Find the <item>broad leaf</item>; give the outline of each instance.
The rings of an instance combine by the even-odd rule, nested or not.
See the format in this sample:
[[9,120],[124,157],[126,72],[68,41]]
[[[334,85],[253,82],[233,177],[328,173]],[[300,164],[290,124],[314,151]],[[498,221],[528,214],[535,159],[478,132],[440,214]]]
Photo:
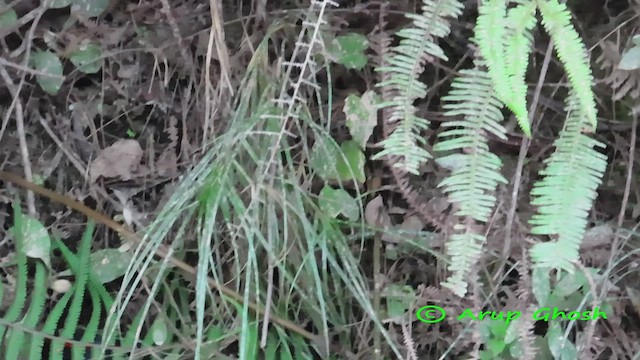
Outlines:
[[550,289],[549,270],[545,268],[534,268],[532,275],[532,291],[540,307],[544,307],[547,303],[550,293]]
[[358,219],[360,214],[357,201],[346,191],[343,189],[334,189],[326,184],[319,194],[319,200],[318,200],[320,208],[330,217],[336,217],[340,214],[342,214],[350,220],[354,221]]
[[123,252],[118,249],[109,248],[111,249],[105,249],[99,250],[91,254],[90,260],[92,268],[97,280],[104,284],[112,281],[124,275],[129,264],[133,256],[128,252]]
[[618,67],[622,70],[635,70],[640,68],[640,47],[636,46],[628,50],[623,54],[620,62]]
[[354,94],[349,95],[346,99],[343,109],[346,116],[346,124],[350,131],[352,138],[364,149],[368,140],[372,133],[374,128],[377,124],[377,110],[376,106],[380,101],[379,97],[372,91],[367,91],[360,97]]
[[415,300],[416,296],[414,290],[409,286],[403,286],[392,284],[385,290],[385,297],[387,305],[387,315],[391,318],[399,318],[405,315],[410,306]]
[[53,95],[57,94],[64,80],[63,73],[63,67],[61,62],[57,55],[48,51],[37,51],[33,54],[32,61],[35,69],[44,74],[38,75],[36,77],[38,83],[44,91]]
[[346,141],[341,145],[341,149],[344,155],[339,157],[338,158],[337,168],[340,181],[352,181],[353,179],[361,183],[365,181],[364,167],[365,161],[365,157],[363,153],[356,142],[352,141]]
[[549,349],[556,360],[570,360],[577,359],[577,350],[574,344],[570,340],[565,337],[564,332],[561,328],[558,322],[551,323],[551,325],[546,335],[548,343]]
[[[17,22],[17,15],[14,9],[9,9],[4,12],[5,13],[0,14],[0,29],[7,29],[13,27]],[[0,1],[0,9],[4,9],[5,5],[6,5],[4,1]]]
[[348,141],[344,143],[339,147],[332,141],[322,138],[317,139],[311,152],[309,163],[312,169],[316,171],[318,175],[326,181],[330,181],[334,180],[341,181],[353,181],[354,179],[358,182],[365,182],[364,169],[365,158],[363,153],[354,141]]
[[77,10],[82,14],[89,17],[96,17],[100,15],[105,11],[109,4],[109,0],[71,0],[71,3],[73,3],[73,9]]
[[153,323],[150,329],[152,336],[153,343],[158,346],[164,345],[167,340],[168,336],[168,332],[167,325],[163,316],[158,316]]
[[328,52],[335,62],[341,64],[350,69],[362,69],[367,63],[367,58],[364,52],[368,46],[368,39],[363,35],[355,33],[351,33],[346,35],[337,37],[331,42],[327,48]]
[[24,241],[22,248],[27,257],[40,259],[50,268],[51,261],[50,259],[51,239],[44,225],[38,220],[28,215],[24,215],[22,225],[22,229],[18,230],[23,237]]
[[96,44],[92,43],[85,43],[80,46],[76,51],[70,53],[69,58],[72,63],[82,72],[88,74],[92,74],[98,72],[102,66],[102,62],[101,58],[102,54],[102,50],[100,46]]
[[49,8],[53,9],[62,8],[69,6],[72,2],[72,0],[52,0],[49,4]]

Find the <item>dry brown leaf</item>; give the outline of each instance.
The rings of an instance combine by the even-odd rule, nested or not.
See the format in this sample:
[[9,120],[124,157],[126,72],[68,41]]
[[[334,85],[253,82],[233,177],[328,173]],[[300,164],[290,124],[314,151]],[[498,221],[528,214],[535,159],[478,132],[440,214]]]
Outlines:
[[120,139],[112,145],[104,149],[91,164],[90,171],[91,182],[94,182],[101,176],[108,178],[120,177],[124,181],[131,179],[132,173],[139,165],[143,155],[143,151],[137,140],[127,139]]
[[169,148],[162,152],[162,153],[158,159],[155,164],[158,175],[162,176],[169,175],[173,175],[177,173],[177,165],[178,159],[173,148]]
[[391,224],[391,220],[384,206],[381,196],[377,196],[366,205],[364,214],[366,222],[371,226],[382,228],[388,228]]
[[609,244],[613,241],[615,234],[613,230],[610,225],[605,223],[601,225],[596,226],[586,231],[582,242],[580,247],[581,251],[593,249],[600,246],[604,246]]
[[[398,226],[395,226],[394,229],[410,233],[417,233],[423,229],[426,224],[424,223],[418,215],[413,215],[404,219],[403,223]],[[409,234],[405,234],[401,236],[398,236],[394,234],[386,233],[382,235],[382,240],[392,243],[400,243],[407,239],[413,239],[414,237]]]

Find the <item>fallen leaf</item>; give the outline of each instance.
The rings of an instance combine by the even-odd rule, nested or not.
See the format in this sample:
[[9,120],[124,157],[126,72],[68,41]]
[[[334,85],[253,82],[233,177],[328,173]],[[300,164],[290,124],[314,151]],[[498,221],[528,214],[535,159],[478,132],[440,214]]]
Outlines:
[[584,235],[583,240],[580,246],[580,250],[589,250],[597,247],[602,246],[609,244],[614,240],[615,234],[613,230],[610,225],[605,223],[601,225],[596,226],[586,231]]
[[384,206],[381,196],[377,196],[367,204],[365,208],[365,212],[364,216],[366,221],[370,226],[382,228],[388,228],[391,224],[391,220]]
[[101,176],[108,178],[120,177],[124,181],[131,179],[132,173],[139,165],[143,155],[143,151],[138,142],[132,139],[121,139],[112,145],[104,149],[91,164],[90,172],[91,182],[94,182]]
[[162,152],[155,164],[158,175],[162,176],[169,175],[173,175],[177,173],[177,165],[178,159],[173,148],[169,147],[166,150]]

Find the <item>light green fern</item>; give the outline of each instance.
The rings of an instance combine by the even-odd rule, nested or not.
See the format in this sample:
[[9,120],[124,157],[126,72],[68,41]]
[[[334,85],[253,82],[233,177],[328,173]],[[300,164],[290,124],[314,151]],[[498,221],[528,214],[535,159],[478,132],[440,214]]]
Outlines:
[[442,285],[449,288],[461,297],[465,294],[467,285],[464,277],[481,254],[485,238],[483,233],[479,232],[475,222],[486,222],[493,209],[496,199],[494,192],[498,184],[508,182],[500,173],[502,163],[499,157],[489,151],[487,133],[491,133],[499,138],[506,139],[506,129],[500,124],[504,119],[501,111],[502,105],[493,88],[491,79],[488,73],[477,67],[473,69],[460,71],[460,76],[453,81],[451,90],[447,96],[443,98],[447,116],[462,116],[462,120],[445,121],[442,126],[448,129],[438,135],[444,140],[434,146],[434,151],[459,151],[451,156],[456,157],[458,165],[449,176],[439,184],[448,195],[449,201],[459,204],[459,210],[455,215],[463,217],[463,221],[454,228],[458,233],[451,236],[447,243],[447,253],[451,258],[449,269],[452,274]]
[[545,177],[535,185],[531,193],[534,198],[531,204],[539,206],[538,213],[529,221],[533,226],[531,233],[549,235],[555,237],[554,241],[536,244],[531,250],[531,256],[535,265],[541,267],[558,268],[573,272],[575,261],[579,259],[579,249],[587,224],[588,213],[597,194],[596,190],[600,183],[607,165],[607,156],[593,149],[597,147],[604,148],[604,144],[582,133],[582,129],[592,123],[589,115],[582,112],[583,105],[573,91],[567,100],[569,115],[564,128],[555,142],[555,151],[547,161],[546,167],[541,173]]
[[475,29],[475,35],[481,55],[486,61],[498,98],[514,113],[521,129],[526,136],[531,137],[526,98],[526,90],[525,75],[528,64],[528,58],[531,51],[531,30],[535,25],[535,3],[527,2],[507,11],[507,0],[486,0],[479,8],[479,13]]
[[591,86],[593,80],[585,47],[571,23],[571,16],[565,4],[555,0],[518,0],[516,6],[507,11],[507,0],[487,0],[480,6],[476,29],[476,37],[481,56],[486,58],[493,84],[499,98],[514,112],[524,133],[530,136],[528,116],[526,105],[526,88],[525,77],[531,45],[531,30],[536,25],[535,15],[536,7],[540,10],[543,26],[552,39],[556,52],[568,75],[571,95],[567,100],[571,113],[556,143],[556,151],[548,161],[543,180],[536,184],[532,193],[534,199],[533,204],[540,206],[539,212],[531,221],[534,233],[556,236],[558,241],[536,245],[531,252],[535,265],[573,270],[572,262],[578,259],[578,250],[587,222],[587,215],[592,203],[606,164],[606,158],[592,148],[603,145],[584,134],[595,130],[597,123],[597,114],[594,96]]
[[507,31],[505,49],[505,64],[510,86],[512,105],[510,108],[514,113],[523,132],[528,136],[531,136],[529,121],[529,114],[527,108],[527,86],[525,78],[527,69],[529,64],[529,57],[533,48],[532,46],[533,38],[532,30],[536,25],[536,7],[534,2],[530,1],[519,5],[515,8],[509,9],[506,20]]
[[376,71],[386,72],[388,76],[386,80],[377,85],[388,89],[392,98],[380,104],[381,108],[388,108],[390,116],[386,121],[397,124],[396,128],[390,136],[382,142],[384,150],[375,155],[374,160],[387,155],[397,156],[401,160],[394,165],[414,174],[418,174],[418,166],[432,157],[423,147],[425,139],[420,135],[420,131],[427,129],[430,123],[416,114],[416,108],[413,103],[417,99],[426,97],[428,87],[418,79],[424,69],[424,63],[430,57],[446,60],[444,52],[436,43],[437,38],[445,37],[450,33],[449,18],[459,16],[463,7],[458,0],[441,0],[437,1],[423,0],[422,15],[415,14],[407,15],[413,22],[413,27],[403,29],[397,34],[401,39],[399,45],[392,49],[390,58],[386,62],[387,66],[377,68]]
[[565,4],[560,3],[556,0],[538,0],[538,4],[542,17],[542,24],[551,37],[554,43],[554,47],[567,73],[573,91],[580,108],[582,115],[586,117],[585,128],[591,131],[595,130],[597,123],[597,114],[594,96],[592,89],[593,78],[589,64],[586,49],[579,35],[570,22],[571,15]]

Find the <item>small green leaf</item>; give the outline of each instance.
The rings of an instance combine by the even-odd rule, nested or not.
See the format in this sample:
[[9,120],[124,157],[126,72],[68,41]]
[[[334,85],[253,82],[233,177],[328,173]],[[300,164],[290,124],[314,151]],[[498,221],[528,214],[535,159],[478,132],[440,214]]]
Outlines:
[[168,332],[167,325],[162,316],[156,318],[151,327],[150,330],[154,344],[158,346],[164,345],[168,337]]
[[416,296],[414,290],[409,286],[403,286],[392,284],[385,290],[385,297],[387,305],[387,315],[392,318],[398,318],[404,315],[415,300]]
[[68,6],[71,4],[72,0],[53,0],[49,3],[49,7],[50,9],[54,9],[63,8]]
[[538,268],[534,267],[532,275],[532,291],[540,307],[544,307],[547,303],[550,293],[550,289],[549,270],[544,268]]
[[356,201],[348,192],[343,189],[334,189],[326,184],[319,194],[319,200],[318,200],[320,208],[331,217],[336,217],[340,214],[342,214],[350,220],[354,221],[358,219],[360,214],[358,205]]
[[499,355],[505,349],[506,345],[506,343],[501,339],[495,338],[491,338],[487,343],[488,348],[491,352],[495,356]]
[[353,178],[358,182],[362,183],[366,180],[364,172],[365,157],[364,154],[355,141],[346,141],[341,145],[341,149],[344,156],[338,157],[337,168],[340,181],[352,181]]
[[42,185],[44,184],[44,180],[45,180],[42,175],[37,174],[33,174],[32,178],[32,182],[35,184],[43,186]]
[[521,322],[521,318],[517,318],[509,323],[509,325],[504,335],[504,341],[507,345],[511,343],[520,336],[519,329],[520,331],[520,326],[522,326]]
[[20,232],[23,237],[24,242],[22,248],[26,257],[41,259],[49,269],[51,262],[50,258],[51,239],[44,225],[38,220],[28,215],[24,215],[22,225]]
[[491,332],[494,336],[495,337],[500,339],[504,339],[505,336],[507,331],[507,326],[506,322],[500,321],[493,321],[491,325]]
[[346,35],[337,37],[333,39],[327,49],[334,61],[350,69],[362,69],[367,63],[367,58],[364,52],[368,46],[368,40],[363,34],[351,33]]
[[312,169],[322,178],[327,181],[338,179],[338,174],[336,168],[338,160],[340,156],[340,151],[336,144],[329,139],[321,137],[317,138],[310,155],[309,164]]
[[102,14],[109,4],[109,0],[71,0],[71,3],[73,3],[73,8],[78,11],[82,14],[88,17],[96,17]]
[[365,182],[364,168],[365,158],[363,153],[354,141],[350,141],[344,142],[339,148],[333,141],[323,138],[317,139],[311,152],[309,163],[312,168],[326,181],[336,180],[339,181],[353,181],[354,179],[359,182]]
[[63,67],[61,62],[57,55],[48,51],[36,51],[33,55],[32,59],[35,69],[46,74],[38,75],[36,77],[37,81],[41,88],[48,93],[53,95],[57,94],[64,80],[63,73]]
[[554,287],[553,293],[558,296],[562,297],[566,297],[576,293],[579,288],[586,285],[588,288],[588,281],[585,275],[581,272],[577,272],[571,273],[563,272],[562,274],[563,276]]
[[523,353],[522,346],[520,342],[521,341],[516,341],[511,344],[509,348],[509,352],[512,358],[517,359],[518,359],[522,358]]
[[572,342],[564,336],[564,333],[560,327],[559,323],[555,322],[556,323],[552,323],[546,335],[550,352],[551,352],[555,359],[566,360],[572,360],[577,359],[577,350]]
[[265,350],[264,351],[264,358],[267,359],[278,359],[278,353],[280,342],[274,337],[267,337],[267,345]]
[[81,71],[87,74],[92,74],[98,72],[102,66],[102,62],[101,58],[102,54],[102,50],[100,46],[96,44],[92,43],[87,43],[81,45],[76,51],[72,52],[69,56],[70,61]]
[[[14,26],[17,22],[17,15],[14,9],[8,9],[0,15],[0,29],[8,29]],[[0,9],[4,9],[6,5],[4,1],[0,1]]]
[[104,284],[112,281],[124,275],[129,264],[133,256],[128,252],[123,252],[118,249],[111,248],[99,250],[91,254],[90,260],[92,268],[97,280]]
[[628,50],[623,54],[620,62],[618,68],[622,70],[635,70],[640,68],[640,46],[635,46]]
[[380,101],[379,96],[372,91],[367,91],[360,97],[354,94],[349,95],[346,99],[343,109],[346,116],[346,124],[349,129],[353,139],[359,144],[362,149],[365,149],[368,140],[372,133],[374,128],[377,124],[377,110],[376,106]]
[[487,342],[492,336],[491,331],[491,320],[486,318],[484,320],[478,323],[478,331],[480,335],[480,337],[483,342]]

